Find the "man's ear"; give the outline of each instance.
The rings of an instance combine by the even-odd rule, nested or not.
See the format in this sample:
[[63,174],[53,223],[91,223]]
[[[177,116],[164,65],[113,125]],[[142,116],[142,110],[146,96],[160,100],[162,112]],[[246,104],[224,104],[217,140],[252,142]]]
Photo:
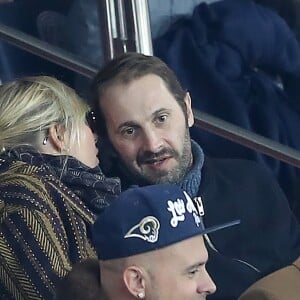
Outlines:
[[63,126],[59,125],[53,125],[49,128],[48,133],[48,139],[51,143],[53,147],[54,147],[56,151],[61,152],[66,149],[65,142],[65,129]]
[[184,100],[185,101],[187,116],[187,122],[189,127],[192,127],[194,124],[194,117],[192,109],[191,98],[189,92],[187,92]]
[[130,266],[125,269],[123,273],[123,278],[125,285],[130,293],[136,298],[141,299],[145,298],[146,282],[143,270],[140,268],[136,266]]

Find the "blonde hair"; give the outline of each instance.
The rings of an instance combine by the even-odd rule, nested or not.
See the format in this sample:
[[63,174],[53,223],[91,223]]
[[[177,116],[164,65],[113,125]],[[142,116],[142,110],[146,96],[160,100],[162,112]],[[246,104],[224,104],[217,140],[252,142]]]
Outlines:
[[89,106],[77,95],[73,89],[54,78],[46,76],[39,76],[35,77],[27,77],[3,84],[0,88],[0,149],[10,149],[22,145],[29,145],[34,147],[39,150],[39,146],[42,141],[38,139],[43,133],[45,138],[48,133],[48,129],[54,125],[61,125],[69,133],[70,139],[70,146],[79,141],[80,128],[85,121],[86,114],[89,110]]

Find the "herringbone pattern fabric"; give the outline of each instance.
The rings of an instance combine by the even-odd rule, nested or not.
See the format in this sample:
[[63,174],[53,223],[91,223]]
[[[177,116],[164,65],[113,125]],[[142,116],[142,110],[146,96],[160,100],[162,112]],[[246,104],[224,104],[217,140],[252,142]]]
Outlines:
[[73,192],[42,166],[33,166],[21,161],[8,162],[0,159],[0,295],[0,299],[53,299],[57,281],[69,272],[73,264],[86,258],[96,256],[94,250],[90,244],[88,227],[94,222],[95,216]]

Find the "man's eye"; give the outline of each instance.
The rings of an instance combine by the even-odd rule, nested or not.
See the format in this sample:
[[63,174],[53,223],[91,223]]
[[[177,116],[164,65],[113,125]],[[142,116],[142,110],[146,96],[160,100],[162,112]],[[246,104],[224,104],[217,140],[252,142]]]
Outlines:
[[158,117],[159,122],[165,122],[168,116],[165,114]]
[[134,133],[134,129],[132,128],[128,128],[124,130],[121,132],[125,135],[133,135]]
[[189,277],[192,277],[200,270],[196,269],[192,269],[194,270],[190,270],[188,273]]

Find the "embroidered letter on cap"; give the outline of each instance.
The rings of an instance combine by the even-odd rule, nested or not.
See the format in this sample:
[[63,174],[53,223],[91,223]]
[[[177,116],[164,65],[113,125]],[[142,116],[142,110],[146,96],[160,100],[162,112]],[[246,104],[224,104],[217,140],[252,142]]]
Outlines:
[[155,243],[158,239],[160,224],[156,217],[150,216],[146,216],[148,217],[143,218],[140,222],[129,230],[124,237],[125,238],[131,238],[136,237],[144,240],[151,243]]
[[167,204],[168,204],[167,210],[172,213],[172,219],[171,217],[170,223],[172,227],[177,227],[179,221],[184,221],[185,219],[185,214],[186,212],[184,200],[178,198],[176,201],[168,200]]

